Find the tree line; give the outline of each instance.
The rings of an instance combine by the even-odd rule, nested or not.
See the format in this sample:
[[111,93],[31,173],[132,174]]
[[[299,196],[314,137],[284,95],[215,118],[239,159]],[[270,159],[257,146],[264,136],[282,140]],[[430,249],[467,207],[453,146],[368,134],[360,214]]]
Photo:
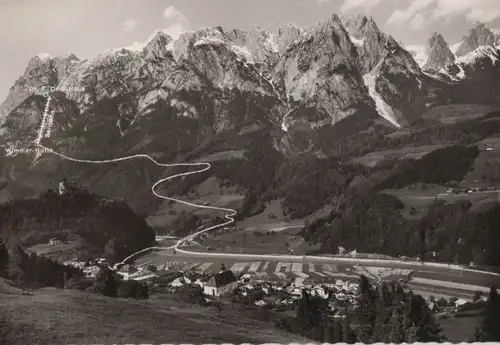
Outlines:
[[452,262],[463,264],[474,262],[478,265],[500,266],[500,233],[497,231],[500,225],[500,205],[495,205],[487,210],[470,212],[472,206],[470,202],[463,202],[448,204],[442,200],[437,200],[423,215],[420,219],[409,219],[402,215],[403,205],[396,197],[385,194],[366,194],[352,197],[346,200],[326,217],[319,218],[304,227],[302,234],[306,241],[320,244],[323,252],[336,253],[339,245],[349,250],[353,250],[397,256],[401,255],[417,257],[427,261]]
[[441,342],[446,340],[436,319],[422,297],[404,289],[396,282],[388,283],[384,282],[376,286],[370,284],[365,276],[360,277],[360,293],[356,298],[358,303],[350,308],[345,308],[338,318],[333,317],[332,308],[341,309],[330,304],[327,299],[311,295],[308,291],[304,289],[294,318],[284,318],[277,322],[277,326],[309,338],[315,341],[334,343],[341,342],[352,344],[357,342],[368,343],[383,342],[388,343]]
[[11,280],[21,287],[34,289],[45,287],[51,287],[64,288],[66,283],[72,279],[82,278],[84,275],[82,270],[71,266],[66,266],[48,258],[34,254],[36,253],[27,254],[19,244],[14,242],[3,242],[0,238],[0,277]]

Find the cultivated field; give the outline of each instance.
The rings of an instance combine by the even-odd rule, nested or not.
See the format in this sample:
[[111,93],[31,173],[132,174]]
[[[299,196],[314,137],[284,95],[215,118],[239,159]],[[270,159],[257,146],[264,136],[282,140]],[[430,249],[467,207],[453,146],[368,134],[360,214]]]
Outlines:
[[285,228],[286,225],[274,224],[278,226],[276,230],[269,230],[276,228],[271,225],[264,226],[254,230],[244,230],[213,233],[202,241],[200,240],[201,245],[187,247],[186,250],[201,251],[205,251],[206,246],[214,248],[216,252],[254,254],[285,254],[289,253],[287,249],[292,248],[296,254],[304,253],[311,248],[303,240],[298,234],[301,230],[303,226]]
[[444,124],[451,124],[461,122],[478,118],[499,108],[495,106],[482,105],[466,104],[460,105],[454,104],[456,105],[448,105],[436,107],[431,109],[426,113],[422,116],[426,119],[435,119],[439,121]]
[[492,190],[494,191],[473,192],[465,194],[459,194],[447,193],[448,187],[437,185],[428,184],[423,187],[413,186],[400,189],[389,189],[382,192],[395,196],[403,202],[408,209],[412,208],[419,209],[425,208],[431,205],[436,199],[436,198],[445,200],[448,203],[452,203],[464,200],[468,200],[474,205],[482,205],[482,204],[499,200],[499,196],[498,191]]
[[51,258],[63,261],[70,260],[74,258],[76,252],[81,252],[84,247],[76,241],[67,242],[58,244],[39,244],[26,249],[27,253],[31,253],[31,252]]
[[208,156],[199,159],[200,162],[210,162],[223,160],[234,159],[244,159],[244,157],[246,150],[233,150],[229,151],[225,151],[214,153]]
[[425,146],[408,147],[399,149],[379,151],[375,152],[371,152],[363,156],[353,158],[351,162],[362,164],[371,167],[375,165],[379,162],[389,159],[416,159],[420,158],[429,153],[435,150],[443,147],[443,145],[423,145]]

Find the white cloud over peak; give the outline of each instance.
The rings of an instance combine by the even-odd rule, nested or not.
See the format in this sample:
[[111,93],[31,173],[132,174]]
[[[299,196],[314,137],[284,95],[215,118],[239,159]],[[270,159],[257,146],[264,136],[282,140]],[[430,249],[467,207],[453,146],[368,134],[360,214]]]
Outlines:
[[500,4],[498,0],[435,0],[437,3],[437,7],[433,14],[433,19],[440,19],[455,15],[464,15],[467,20],[471,22],[479,21],[486,22],[490,22],[500,17]]
[[412,30],[418,30],[422,28],[428,21],[426,17],[424,17],[422,12],[430,6],[434,4],[436,0],[413,0],[407,8],[402,10],[400,9],[395,10],[387,20],[386,25],[398,25],[404,23],[409,23]]
[[[374,7],[375,7],[381,3],[386,0],[344,0],[343,5],[342,3],[341,10],[342,12],[346,12],[351,10],[360,8],[364,10],[368,10]],[[329,1],[327,0],[319,0],[320,2],[323,1]]]
[[178,10],[173,6],[169,6],[163,11],[163,16],[166,20],[170,22],[168,26],[161,30],[166,33],[175,39],[177,39],[181,34],[189,29],[190,22],[184,14]]
[[[404,8],[395,10],[388,19],[386,25],[400,25],[407,22],[413,30],[417,30],[431,21],[444,20],[449,20],[453,17],[462,16],[469,22],[474,22],[478,21],[488,23],[500,17],[500,0],[410,0],[406,0],[409,4]],[[348,1],[357,1],[355,0],[345,0]]]
[[164,19],[168,22],[168,26],[162,29],[157,29],[153,31],[145,41],[135,42],[131,45],[124,48],[136,51],[141,50],[156,36],[158,32],[162,31],[170,36],[174,39],[176,39],[184,32],[188,31],[191,24],[187,17],[173,6],[168,6],[163,12]]
[[137,20],[133,19],[128,19],[124,24],[123,28],[121,29],[125,32],[129,32],[133,30],[134,30],[137,25]]

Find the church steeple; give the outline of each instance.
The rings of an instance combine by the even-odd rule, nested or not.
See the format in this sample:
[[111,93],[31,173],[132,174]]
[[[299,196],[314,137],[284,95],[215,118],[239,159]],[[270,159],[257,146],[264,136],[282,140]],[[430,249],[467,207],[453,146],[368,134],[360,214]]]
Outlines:
[[222,272],[226,271],[226,268],[223,262],[221,264],[220,271]]

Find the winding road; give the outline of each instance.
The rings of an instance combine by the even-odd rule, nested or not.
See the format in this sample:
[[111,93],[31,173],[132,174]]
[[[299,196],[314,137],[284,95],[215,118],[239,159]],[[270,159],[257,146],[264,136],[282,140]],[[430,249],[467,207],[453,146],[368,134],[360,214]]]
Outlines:
[[[88,160],[69,157],[42,145],[42,141],[47,128],[47,118],[50,114],[50,108],[51,96],[49,95],[43,116],[40,129],[35,144],[46,151],[70,161],[91,164],[104,164],[136,159],[147,159],[161,167],[200,167],[197,170],[175,174],[158,180],[151,188],[153,194],[159,198],[184,204],[193,207],[225,212],[226,222],[211,226],[178,240],[176,244],[168,247],[154,247],[146,248],[131,255],[122,261],[122,264],[146,252],[153,250],[172,252],[177,257],[210,259],[255,260],[269,260],[291,262],[298,262],[315,264],[320,263],[333,263],[407,269],[414,270],[412,277],[427,289],[432,289],[438,294],[440,290],[457,291],[473,291],[478,287],[484,288],[492,284],[500,285],[500,275],[481,271],[466,269],[457,265],[436,264],[416,262],[405,262],[398,260],[384,260],[310,256],[288,255],[262,255],[215,253],[204,253],[187,251],[180,248],[185,242],[209,231],[226,226],[234,222],[234,216],[238,213],[234,209],[205,205],[201,205],[159,194],[156,188],[161,184],[175,178],[192,175],[206,171],[211,168],[211,164],[207,162],[189,163],[161,163],[146,154],[138,154],[119,158],[104,160]],[[447,286],[447,282],[456,284]],[[415,290],[418,290],[418,283]]]

